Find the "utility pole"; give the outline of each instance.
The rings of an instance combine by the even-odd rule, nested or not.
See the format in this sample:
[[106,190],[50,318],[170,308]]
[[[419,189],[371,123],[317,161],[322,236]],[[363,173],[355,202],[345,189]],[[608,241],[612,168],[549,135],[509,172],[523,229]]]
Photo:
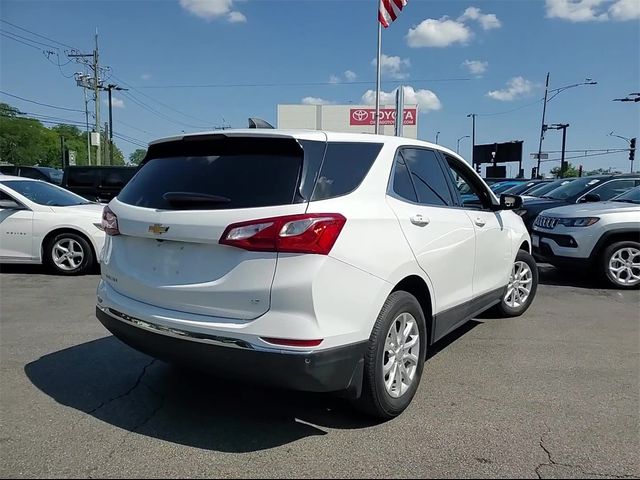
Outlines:
[[[99,62],[98,39],[98,33],[96,28],[95,39],[95,46],[93,58],[93,64],[94,80],[93,84],[94,88],[95,112],[96,133],[98,133],[98,138],[100,138],[100,104],[99,93],[100,89],[99,70]],[[97,146],[97,165],[102,164],[101,149],[100,142]]]
[[65,138],[62,136],[60,136],[61,154],[61,168],[65,169]]
[[91,166],[91,152],[90,137],[89,122],[88,105],[86,89],[87,88],[83,87],[83,91],[85,108],[85,120],[86,124],[87,142],[87,164]]
[[108,128],[109,136],[109,164],[113,166],[113,129],[112,106],[112,90],[121,91],[129,90],[119,86],[115,84],[109,84],[105,87],[101,87],[108,92],[109,118],[109,130]]
[[475,119],[477,114],[473,113],[467,115],[467,118],[471,117],[472,119],[472,165],[475,169],[475,143]]
[[544,125],[545,129],[563,130],[562,145],[561,161],[560,172],[560,178],[564,178],[565,173],[566,169],[565,159],[566,143],[566,129],[571,125],[567,124],[555,124],[548,126]]
[[546,107],[547,103],[549,82],[550,72],[548,72],[546,77],[545,92],[544,100],[542,117],[541,126],[541,130],[539,144],[539,148],[537,157],[538,161],[537,166],[537,175],[540,176],[541,156],[542,145],[543,141],[545,128],[545,123]]

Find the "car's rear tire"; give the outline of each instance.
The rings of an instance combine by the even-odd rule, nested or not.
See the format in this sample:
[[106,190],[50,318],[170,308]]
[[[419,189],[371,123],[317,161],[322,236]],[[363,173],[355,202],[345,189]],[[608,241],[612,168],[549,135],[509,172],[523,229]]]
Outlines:
[[536,294],[538,283],[538,272],[537,265],[533,256],[524,250],[519,250],[514,262],[505,294],[501,300],[492,310],[493,313],[501,317],[514,317],[522,315],[530,306]]
[[414,296],[404,291],[397,291],[390,294],[382,308],[371,334],[367,351],[365,355],[364,373],[362,394],[357,403],[358,408],[368,414],[385,420],[393,418],[402,413],[411,402],[419,385],[424,365],[428,340],[424,315],[421,306]]
[[44,247],[44,261],[51,270],[58,274],[65,275],[79,275],[87,272],[94,266],[94,255],[91,247],[88,241],[82,236],[78,234],[70,232],[64,232],[53,236]]
[[632,241],[620,241],[612,244],[606,247],[601,258],[600,271],[603,278],[616,288],[631,289],[640,287],[640,243]]

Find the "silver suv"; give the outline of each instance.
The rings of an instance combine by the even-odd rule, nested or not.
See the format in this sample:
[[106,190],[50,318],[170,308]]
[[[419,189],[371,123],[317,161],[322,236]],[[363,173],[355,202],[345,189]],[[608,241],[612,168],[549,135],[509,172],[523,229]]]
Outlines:
[[559,267],[590,267],[596,269],[609,282],[619,288],[637,288],[640,284],[640,187],[636,187],[608,201],[573,205],[546,210],[536,218],[533,228],[532,240],[534,256],[541,261],[545,261]]

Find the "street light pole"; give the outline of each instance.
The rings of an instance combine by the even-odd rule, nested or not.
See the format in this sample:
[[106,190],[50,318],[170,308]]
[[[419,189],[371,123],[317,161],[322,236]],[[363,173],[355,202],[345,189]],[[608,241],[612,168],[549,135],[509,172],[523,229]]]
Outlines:
[[467,115],[467,118],[471,117],[472,119],[472,165],[475,169],[475,158],[474,154],[475,148],[475,119],[477,114],[473,113]]
[[456,153],[460,154],[459,153],[459,149],[460,141],[465,138],[470,138],[470,136],[468,135],[466,135],[459,138],[458,138],[457,142],[457,146]]

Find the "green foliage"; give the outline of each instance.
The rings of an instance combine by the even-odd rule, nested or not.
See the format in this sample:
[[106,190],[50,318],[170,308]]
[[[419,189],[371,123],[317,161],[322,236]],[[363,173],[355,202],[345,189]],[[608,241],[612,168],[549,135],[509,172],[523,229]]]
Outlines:
[[[18,109],[5,103],[0,103],[0,162],[5,162],[17,165],[35,165],[56,167],[61,168],[61,137],[64,137],[66,149],[75,151],[77,165],[87,165],[87,134],[74,125],[61,124],[48,128],[37,120],[23,117]],[[114,165],[125,165],[124,156],[118,147],[114,143]],[[96,164],[96,147],[91,147],[91,164]],[[107,165],[109,161],[108,154],[103,160],[102,164]],[[108,148],[110,142],[102,140],[103,146]],[[103,148],[103,155],[107,149]]]
[[[579,173],[577,168],[570,163],[568,161],[567,163],[563,177],[565,178],[572,177],[577,177]],[[550,172],[555,177],[559,177],[560,175],[560,166],[558,166],[551,169]]]
[[606,169],[600,168],[586,172],[585,176],[600,175],[618,174],[622,173],[621,171],[613,169],[613,171],[610,167]]
[[147,152],[147,150],[145,149],[139,148],[130,154],[129,158],[129,162],[135,165],[139,165],[140,163],[144,158]]

